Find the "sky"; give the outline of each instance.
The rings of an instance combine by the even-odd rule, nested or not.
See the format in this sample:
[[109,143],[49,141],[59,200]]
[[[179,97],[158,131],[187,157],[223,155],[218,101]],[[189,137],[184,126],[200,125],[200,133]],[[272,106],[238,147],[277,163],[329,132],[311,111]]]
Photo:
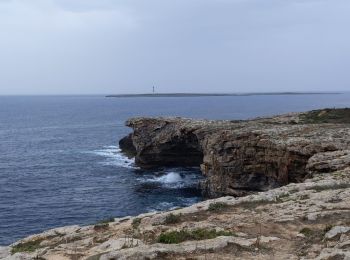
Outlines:
[[146,0],[0,0],[0,95],[35,94],[94,94],[149,93],[154,85],[157,93],[182,92],[223,92],[228,93],[249,92],[308,91],[337,91],[350,90],[350,0]]

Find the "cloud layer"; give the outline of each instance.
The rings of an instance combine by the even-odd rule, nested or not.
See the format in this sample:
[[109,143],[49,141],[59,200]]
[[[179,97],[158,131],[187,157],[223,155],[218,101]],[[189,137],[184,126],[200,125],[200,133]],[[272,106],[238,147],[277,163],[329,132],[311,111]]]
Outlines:
[[149,92],[154,84],[159,92],[238,92],[261,91],[323,91],[346,90],[350,81],[350,76],[347,70],[350,64],[350,36],[348,32],[350,4],[349,0],[292,0],[288,1],[272,0],[181,0],[174,1],[160,0],[139,1],[133,0],[122,1],[112,0],[0,0],[0,94],[68,94]]

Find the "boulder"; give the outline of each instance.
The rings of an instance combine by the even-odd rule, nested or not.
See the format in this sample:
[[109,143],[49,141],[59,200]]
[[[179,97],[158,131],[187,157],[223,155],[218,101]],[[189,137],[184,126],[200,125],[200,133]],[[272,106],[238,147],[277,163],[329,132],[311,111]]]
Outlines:
[[334,227],[325,234],[325,238],[328,239],[332,239],[338,236],[339,235],[349,232],[350,232],[350,227],[344,226],[336,226]]

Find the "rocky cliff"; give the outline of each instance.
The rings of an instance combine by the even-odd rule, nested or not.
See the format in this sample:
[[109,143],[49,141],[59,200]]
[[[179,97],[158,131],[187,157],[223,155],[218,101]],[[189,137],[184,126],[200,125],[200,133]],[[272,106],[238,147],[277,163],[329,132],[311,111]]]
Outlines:
[[308,176],[331,169],[342,169],[349,165],[348,154],[347,150],[350,150],[350,130],[349,125],[350,109],[327,109],[311,112],[278,116],[270,118],[263,118],[245,121],[219,121],[197,120],[181,118],[134,118],[127,121],[126,125],[133,129],[133,133],[121,141],[121,148],[127,151],[132,149],[136,156],[136,164],[143,168],[166,166],[200,166],[206,179],[201,185],[205,194],[211,197],[217,197],[225,195],[236,195],[240,196],[259,191],[264,191],[294,182],[301,182]]
[[69,260],[73,259],[100,260],[193,259],[315,259],[321,260],[340,259],[350,259],[350,162],[349,135],[350,109],[316,111],[241,122],[192,120],[176,118],[133,119],[126,123],[134,129],[133,134],[123,140],[121,145],[132,154],[136,154],[137,164],[143,167],[154,167],[162,165],[200,165],[207,179],[203,185],[208,193],[216,196],[223,194],[241,195],[254,191],[254,193],[243,197],[229,196],[204,201],[188,207],[166,212],[152,212],[133,217],[111,219],[89,226],[72,226],[53,229],[21,240],[7,247],[0,247],[0,259],[15,260],[43,259],[48,260]]

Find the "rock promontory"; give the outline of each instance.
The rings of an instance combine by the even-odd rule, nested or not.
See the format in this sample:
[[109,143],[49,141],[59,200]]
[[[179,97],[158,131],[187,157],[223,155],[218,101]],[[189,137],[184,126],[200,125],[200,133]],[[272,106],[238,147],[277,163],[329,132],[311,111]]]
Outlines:
[[[260,118],[243,121],[222,121],[196,120],[176,117],[168,118],[134,118],[127,121],[126,126],[133,128],[133,133],[121,141],[121,148],[127,151],[133,150],[136,157],[135,163],[142,168],[147,168],[163,166],[200,166],[202,173],[206,178],[201,184],[204,194],[210,197],[217,197],[227,195],[241,196],[260,191],[264,191],[291,183],[296,183],[300,182],[316,173],[326,172],[330,170],[340,170],[350,165],[350,109],[325,109],[303,113],[296,113],[266,118]],[[129,145],[123,146],[123,142]]]

